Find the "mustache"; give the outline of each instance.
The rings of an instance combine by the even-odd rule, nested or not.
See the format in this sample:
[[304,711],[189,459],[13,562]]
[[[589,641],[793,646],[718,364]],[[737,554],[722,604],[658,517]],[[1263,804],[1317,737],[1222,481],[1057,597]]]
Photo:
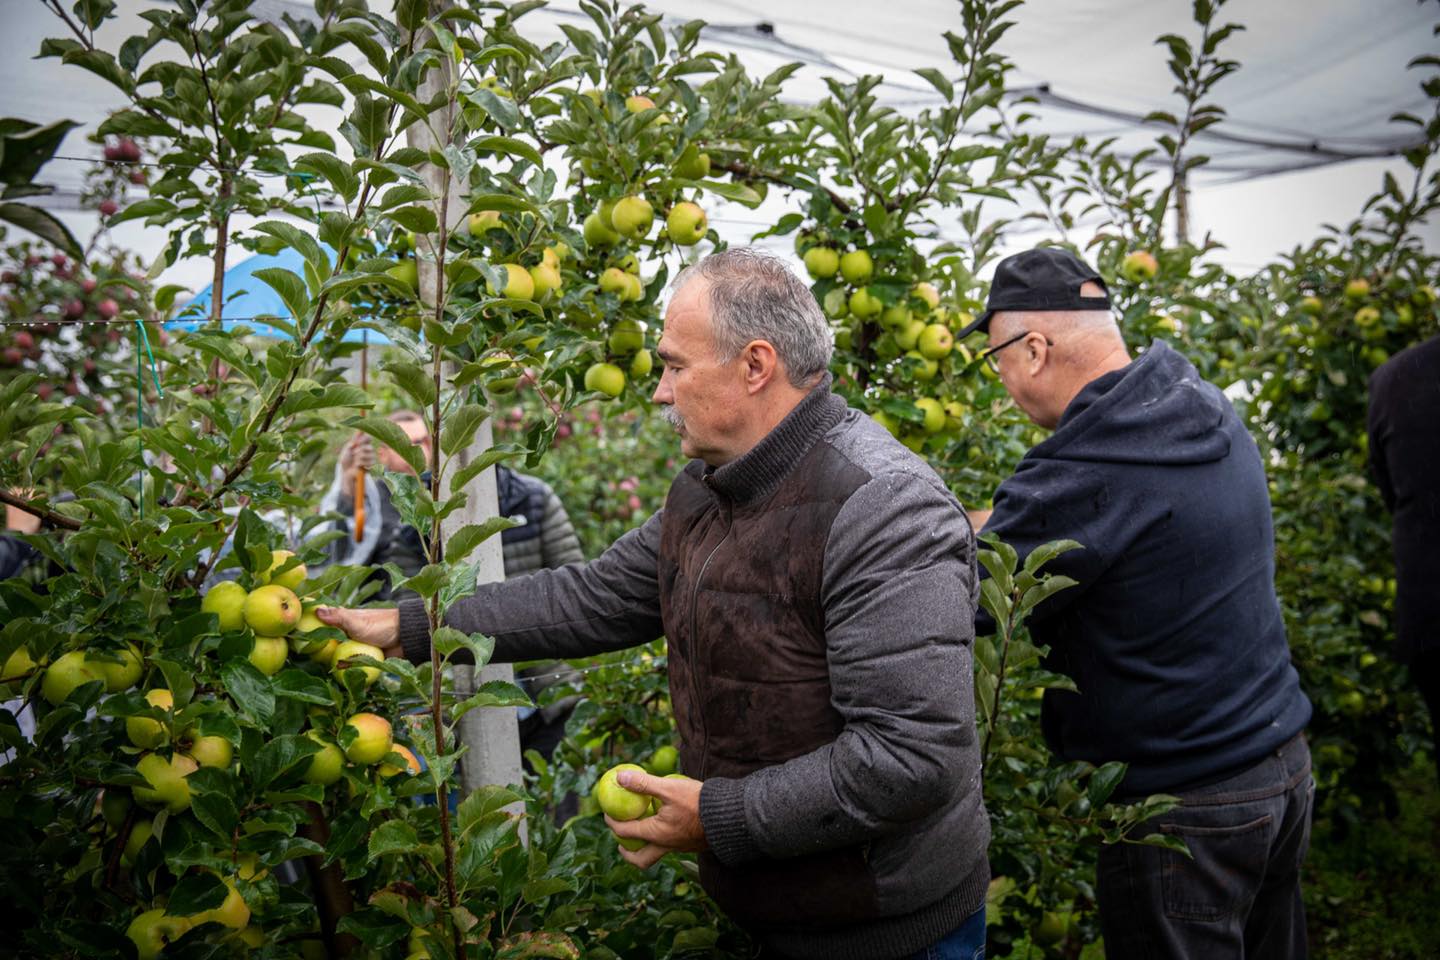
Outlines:
[[683,416],[679,414],[673,405],[662,406],[659,412],[659,416],[677,430],[683,429],[685,424]]

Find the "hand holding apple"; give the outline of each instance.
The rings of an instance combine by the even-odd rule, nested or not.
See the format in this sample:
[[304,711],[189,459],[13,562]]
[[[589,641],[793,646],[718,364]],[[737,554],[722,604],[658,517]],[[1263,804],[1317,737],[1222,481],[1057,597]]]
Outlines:
[[700,798],[703,782],[678,776],[656,777],[638,770],[625,769],[618,773],[617,784],[630,792],[657,798],[660,804],[659,810],[653,816],[627,821],[616,820],[607,814],[606,821],[613,833],[621,839],[632,838],[645,841],[646,845],[635,851],[621,848],[621,856],[629,862],[646,870],[670,851],[692,852],[708,849],[700,816]]
[[354,609],[335,607],[318,607],[315,611],[316,616],[325,624],[342,629],[352,640],[372,645],[381,649],[387,657],[404,657],[399,638],[399,611],[395,609]]

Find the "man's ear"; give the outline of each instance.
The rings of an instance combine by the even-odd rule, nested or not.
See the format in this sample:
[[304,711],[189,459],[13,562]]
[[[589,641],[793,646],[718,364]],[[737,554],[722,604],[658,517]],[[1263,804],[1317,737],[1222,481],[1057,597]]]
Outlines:
[[1023,343],[1027,356],[1027,364],[1032,375],[1036,374],[1043,369],[1048,361],[1048,346],[1044,334],[1032,333]]
[[779,360],[773,345],[763,340],[753,340],[742,349],[740,357],[748,393],[756,393],[765,388],[779,373]]

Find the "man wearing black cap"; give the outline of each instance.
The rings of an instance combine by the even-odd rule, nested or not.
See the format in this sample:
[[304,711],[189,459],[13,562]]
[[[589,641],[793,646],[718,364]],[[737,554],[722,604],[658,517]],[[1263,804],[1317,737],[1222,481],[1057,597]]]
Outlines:
[[[1044,247],[1007,258],[998,265],[985,313],[959,335],[988,332],[987,359],[1018,406],[1053,434],[1031,450],[995,494],[993,511],[972,514],[972,522],[1016,547],[1022,557],[1043,542],[1069,537],[1083,544],[1046,568],[1077,580],[1031,613],[1032,637],[1051,648],[1045,665],[1074,679],[1079,691],[1047,690],[1042,707],[1043,731],[1053,751],[1066,761],[1124,761],[1130,766],[1115,799],[1166,793],[1180,797],[1183,805],[1142,828],[1184,839],[1192,857],[1152,845],[1123,844],[1101,850],[1097,884],[1107,957],[1304,957],[1307,948],[1298,873],[1308,846],[1312,788],[1308,750],[1302,732],[1311,712],[1290,659],[1274,582],[1273,530],[1266,478],[1258,449],[1224,395],[1171,347],[1158,341],[1132,361],[1112,314],[1104,283],[1097,273],[1068,251]],[[993,632],[995,624],[982,609],[976,632]]]

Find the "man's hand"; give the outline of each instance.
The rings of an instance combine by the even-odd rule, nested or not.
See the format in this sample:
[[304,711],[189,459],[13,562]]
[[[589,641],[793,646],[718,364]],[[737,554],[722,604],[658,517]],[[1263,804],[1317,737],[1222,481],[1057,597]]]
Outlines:
[[353,640],[371,644],[382,649],[387,657],[405,657],[399,639],[399,609],[356,609],[333,607],[320,607],[314,612],[323,623],[341,629]]
[[375,448],[369,436],[363,433],[357,433],[342,449],[340,456],[340,465],[343,472],[350,473],[357,469],[363,469],[367,470],[375,464],[377,460]]
[[993,509],[979,509],[977,510],[967,510],[966,512],[974,533],[980,533],[988,522],[993,513]]
[[606,823],[618,837],[637,838],[646,841],[646,846],[634,851],[619,848],[623,859],[646,870],[668,853],[674,851],[694,852],[708,849],[700,816],[701,781],[685,778],[663,778],[627,770],[618,774],[619,785],[633,792],[659,798],[662,805],[654,816],[631,821],[615,821],[606,815]]

